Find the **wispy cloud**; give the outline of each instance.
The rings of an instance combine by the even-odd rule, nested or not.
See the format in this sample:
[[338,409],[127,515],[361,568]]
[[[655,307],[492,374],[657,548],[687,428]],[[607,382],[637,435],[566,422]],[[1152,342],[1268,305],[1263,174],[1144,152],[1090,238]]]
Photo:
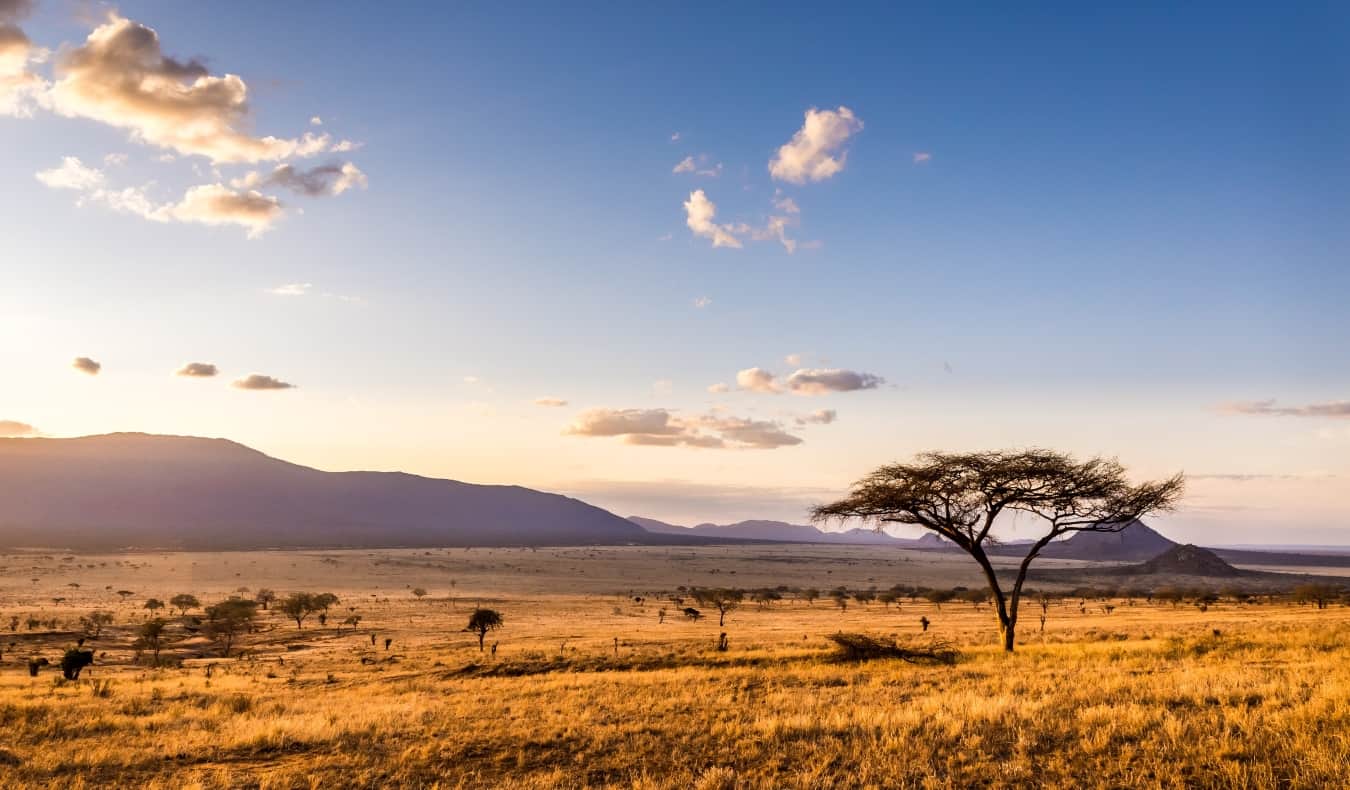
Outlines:
[[255,238],[270,228],[283,214],[282,204],[277,199],[252,191],[237,191],[221,184],[208,184],[190,187],[179,201],[171,203],[156,203],[142,187],[129,187],[118,190],[105,188],[105,176],[102,171],[87,166],[77,157],[67,156],[58,167],[37,172],[34,177],[48,187],[75,191],[80,194],[79,204],[97,204],[121,213],[128,213],[156,222],[183,222],[213,225],[237,225],[246,229],[250,238]]
[[676,174],[691,174],[708,177],[716,177],[721,175],[724,166],[719,162],[712,165],[708,165],[709,158],[707,154],[699,154],[695,156],[687,156],[673,167],[672,172]]
[[849,108],[841,106],[836,110],[821,110],[813,108],[806,110],[804,124],[793,136],[789,142],[780,147],[769,163],[769,172],[774,179],[799,184],[826,180],[844,169],[847,157],[844,147],[850,137],[863,129],[863,124]]
[[281,296],[303,296],[307,294],[313,286],[311,283],[288,283],[268,289],[268,293]]
[[914,164],[920,164],[928,162],[932,159],[932,154],[929,152],[915,152],[912,157]]
[[795,420],[797,424],[803,426],[811,424],[817,424],[826,425],[834,423],[837,419],[837,412],[832,409],[819,409],[807,415],[797,417]]
[[732,231],[731,226],[722,225],[715,222],[716,206],[708,197],[702,189],[691,192],[687,201],[683,203],[686,214],[686,224],[695,235],[710,239],[715,247],[741,248],[742,244]]
[[1274,398],[1256,401],[1224,403],[1220,408],[1223,412],[1234,414],[1330,418],[1350,418],[1350,400],[1332,401],[1295,406],[1279,406]]
[[232,382],[232,386],[238,389],[262,391],[271,390],[282,390],[295,388],[295,385],[267,375],[253,373]]
[[704,295],[696,298],[691,302],[696,309],[702,309],[711,305],[713,301],[711,297]]
[[551,408],[564,407],[568,405],[568,401],[561,398],[544,396],[534,399],[534,404],[538,406]]
[[335,163],[317,166],[306,170],[289,164],[279,165],[267,175],[254,170],[230,182],[234,188],[256,188],[262,186],[278,186],[309,197],[338,196],[354,188],[368,188],[368,177],[352,162],[339,164]]

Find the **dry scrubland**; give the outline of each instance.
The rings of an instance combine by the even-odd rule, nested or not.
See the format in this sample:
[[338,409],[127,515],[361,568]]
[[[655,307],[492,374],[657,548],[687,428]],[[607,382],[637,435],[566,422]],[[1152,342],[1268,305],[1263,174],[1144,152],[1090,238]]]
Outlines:
[[[693,623],[657,595],[679,587],[975,585],[977,578],[960,558],[869,548],[779,547],[775,548],[474,550],[73,556],[26,554],[0,558],[0,616],[58,620],[57,629],[19,627],[0,636],[0,786],[285,787],[363,786],[741,788],[1055,786],[1344,787],[1350,779],[1350,608],[1221,602],[1208,608],[1118,601],[1053,604],[1041,635],[1034,605],[1024,610],[1020,651],[1010,657],[997,648],[991,611],[962,604],[851,605],[842,612],[828,600],[741,606],[720,629],[714,616]],[[312,617],[301,631],[272,611],[243,643],[246,656],[222,661],[201,637],[181,640],[177,617],[164,658],[180,667],[132,665],[133,628],[145,617],[144,599],[190,592],[209,604],[242,587],[336,592],[342,599],[323,628]],[[838,662],[825,636],[841,629],[921,641],[919,618],[932,621],[929,636],[951,641],[963,652],[955,666],[917,666],[898,661]],[[97,608],[114,612],[115,624],[90,643],[99,659],[77,682],[63,681],[55,666],[29,678],[25,660],[35,652],[56,661],[75,639],[78,617]],[[506,628],[488,635],[498,653],[479,654],[475,636],[459,631],[479,602],[503,612]],[[357,631],[333,628],[353,608],[363,618]],[[714,648],[723,630],[731,640],[726,653]]]

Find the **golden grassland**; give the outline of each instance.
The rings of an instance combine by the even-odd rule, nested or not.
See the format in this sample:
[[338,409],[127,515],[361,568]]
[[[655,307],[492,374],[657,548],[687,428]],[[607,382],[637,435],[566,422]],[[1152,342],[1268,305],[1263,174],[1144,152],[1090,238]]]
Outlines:
[[[662,596],[685,584],[817,586],[932,583],[928,558],[799,547],[761,557],[695,552],[693,559],[610,550],[282,553],[84,557],[9,556],[0,570],[0,615],[57,619],[58,626],[0,631],[0,786],[130,787],[799,788],[842,787],[1350,787],[1350,608],[1222,602],[1207,608],[1123,601],[1055,602],[1040,633],[1036,606],[1024,610],[1018,654],[1001,652],[989,607],[918,602],[836,608],[829,600],[741,606],[720,629],[714,615],[694,623]],[[163,669],[134,663],[131,643],[144,598],[190,592],[210,603],[240,587],[333,591],[343,598],[324,627],[311,618],[302,631],[272,612],[230,660],[176,622]],[[945,639],[963,652],[955,666],[923,666],[893,660],[841,663],[825,637],[841,629],[915,641]],[[113,610],[117,624],[89,643],[99,657],[77,682],[64,681],[54,666],[29,678],[25,659],[36,652],[55,661],[77,635],[70,626],[93,609]],[[460,630],[478,602],[503,612],[506,627],[487,636],[497,653],[479,652],[476,637]],[[936,570],[954,585],[972,581],[955,565]],[[363,619],[356,630],[333,627],[352,607]],[[816,557],[812,563],[792,563],[793,551]],[[714,647],[721,632],[729,634],[729,650]],[[419,601],[408,590],[419,585],[431,593]]]

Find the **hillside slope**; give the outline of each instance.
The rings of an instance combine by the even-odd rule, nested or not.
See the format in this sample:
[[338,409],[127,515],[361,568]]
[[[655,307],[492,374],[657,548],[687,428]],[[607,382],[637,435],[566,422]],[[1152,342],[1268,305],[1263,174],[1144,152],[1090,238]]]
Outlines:
[[112,434],[69,439],[0,439],[0,545],[108,549],[132,546],[201,549],[324,546],[405,546],[574,544],[652,542],[652,537],[633,523],[576,499],[514,486],[490,486],[386,472],[326,472],[282,461],[228,440],[140,434]]

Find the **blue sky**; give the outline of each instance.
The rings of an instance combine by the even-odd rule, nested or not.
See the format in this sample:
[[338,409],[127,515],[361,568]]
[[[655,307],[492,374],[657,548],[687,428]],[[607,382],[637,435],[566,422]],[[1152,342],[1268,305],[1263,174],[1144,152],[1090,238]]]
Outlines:
[[[1340,490],[1350,469],[1350,367],[1345,364],[1349,186],[1346,11],[1328,6],[1089,9],[1075,3],[1014,10],[999,4],[818,8],[683,6],[637,12],[626,6],[346,6],[321,16],[299,4],[233,3],[228,9],[164,2],[92,6],[48,0],[12,22],[49,55],[25,67],[49,85],[108,14],[156,30],[163,53],[247,83],[249,112],[236,129],[251,138],[331,134],[328,149],[310,156],[228,163],[145,139],[87,104],[32,99],[31,117],[0,117],[0,216],[5,216],[0,362],[14,379],[0,416],[56,436],[131,429],[228,436],[280,456],[325,468],[385,468],[570,491],[619,510],[686,521],[801,516],[806,501],[827,497],[875,465],[925,449],[1038,444],[1118,456],[1141,474],[1197,474],[1187,509],[1168,521],[1182,537],[1350,543]],[[769,165],[812,110],[852,113],[860,124],[833,150],[839,172],[801,184],[771,176]],[[260,232],[185,208],[187,188],[207,184],[282,204]],[[723,449],[633,444],[632,434],[596,435],[600,418],[660,411],[668,434],[723,438]],[[340,193],[307,198],[265,178],[278,163],[305,169],[330,163],[356,166],[363,180]],[[110,190],[137,189],[150,205],[140,216],[98,195],[37,180],[74,156]],[[806,395],[781,391],[794,369],[872,373],[882,385]],[[740,227],[741,248],[716,247],[691,231],[683,205],[697,189],[717,205],[715,222]],[[287,391],[243,391],[228,382],[255,371],[299,385]],[[218,379],[188,381],[168,374],[188,360],[219,365]],[[736,388],[738,370],[774,371],[776,392]],[[795,251],[766,236],[772,216],[786,218]],[[101,361],[97,377],[70,371],[75,355]],[[753,422],[751,442],[736,441],[731,419]],[[687,156],[712,175],[671,172]],[[837,420],[797,424],[824,409]]]

